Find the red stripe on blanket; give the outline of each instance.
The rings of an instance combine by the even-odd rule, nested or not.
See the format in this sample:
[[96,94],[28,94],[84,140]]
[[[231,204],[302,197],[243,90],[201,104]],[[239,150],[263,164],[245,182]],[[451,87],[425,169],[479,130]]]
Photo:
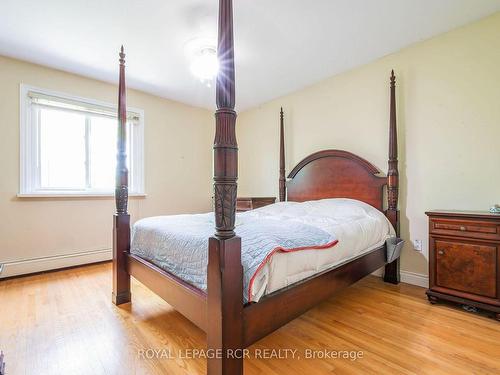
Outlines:
[[248,302],[252,302],[251,299],[251,293],[255,279],[260,270],[270,261],[273,255],[277,252],[295,252],[305,250],[321,250],[328,249],[334,246],[338,243],[338,240],[335,240],[323,245],[311,246],[300,247],[296,248],[288,249],[281,247],[277,247],[272,250],[266,257],[258,267],[254,274],[252,276],[249,283],[248,292]]

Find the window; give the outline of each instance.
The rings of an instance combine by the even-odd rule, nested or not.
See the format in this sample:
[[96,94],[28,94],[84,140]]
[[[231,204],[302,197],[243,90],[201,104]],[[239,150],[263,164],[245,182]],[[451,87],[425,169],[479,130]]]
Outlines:
[[[21,85],[21,167],[19,196],[113,195],[114,193],[117,138],[117,110],[113,105],[80,98],[23,85]],[[127,160],[129,171],[129,195],[144,195],[143,170],[143,120],[144,114],[142,110],[128,108],[127,119]]]

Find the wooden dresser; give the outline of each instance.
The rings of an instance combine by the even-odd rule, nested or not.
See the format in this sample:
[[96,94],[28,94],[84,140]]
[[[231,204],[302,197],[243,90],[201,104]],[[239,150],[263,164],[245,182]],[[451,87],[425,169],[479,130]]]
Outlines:
[[238,197],[236,207],[237,212],[242,212],[247,211],[258,208],[275,203],[276,197]]
[[430,302],[435,303],[441,299],[490,311],[494,313],[497,320],[500,320],[500,215],[486,212],[464,211],[432,211],[426,213],[429,218],[429,282],[430,286],[426,293]]

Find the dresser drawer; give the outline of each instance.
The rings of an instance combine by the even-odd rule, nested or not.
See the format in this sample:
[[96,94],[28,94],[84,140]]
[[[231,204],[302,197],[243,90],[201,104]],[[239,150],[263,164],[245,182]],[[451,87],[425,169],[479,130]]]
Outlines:
[[252,199],[252,209],[254,209],[266,206],[272,204],[274,204],[276,199],[274,197],[272,198],[256,198]]
[[236,208],[238,212],[242,212],[266,206],[275,203],[276,198],[272,197],[237,197]]
[[461,236],[470,238],[474,238],[492,240],[500,240],[500,225],[495,222],[481,221],[472,221],[461,219],[450,219],[432,218],[430,222],[430,234],[437,234],[455,236]]
[[497,287],[496,283],[497,277],[497,246],[493,244],[477,244],[460,242],[460,241],[436,239],[434,243],[434,252],[436,272],[436,285],[442,287],[456,290],[492,298],[497,298]]
[[247,211],[252,209],[252,199],[250,198],[238,198],[237,201],[236,210],[242,212]]

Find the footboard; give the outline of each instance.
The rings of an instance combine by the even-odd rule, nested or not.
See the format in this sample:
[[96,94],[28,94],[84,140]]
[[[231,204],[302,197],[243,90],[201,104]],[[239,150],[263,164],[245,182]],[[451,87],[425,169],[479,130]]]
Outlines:
[[146,286],[152,291],[170,304],[174,308],[204,331],[207,331],[207,295],[202,291],[192,286],[174,275],[165,271],[151,263],[132,254],[127,254],[127,273],[132,276]]

